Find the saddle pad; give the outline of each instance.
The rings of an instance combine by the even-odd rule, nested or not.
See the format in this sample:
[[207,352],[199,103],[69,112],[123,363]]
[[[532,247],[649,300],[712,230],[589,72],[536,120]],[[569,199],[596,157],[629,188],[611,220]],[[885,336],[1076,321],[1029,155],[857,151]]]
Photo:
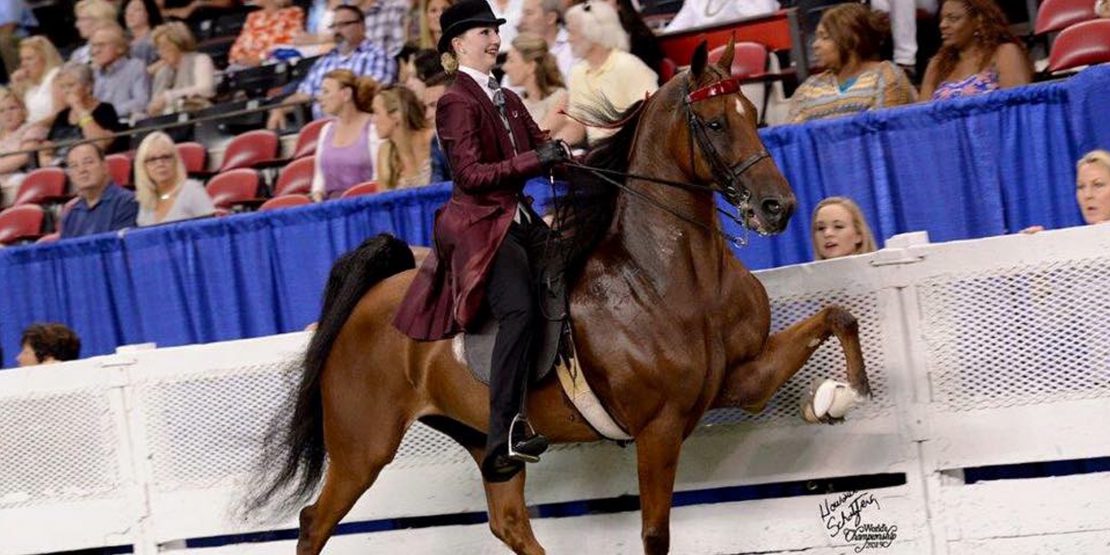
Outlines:
[[[495,319],[488,317],[482,327],[475,333],[466,333],[455,337],[453,345],[457,358],[466,364],[476,379],[488,386],[490,381],[492,354],[494,344],[499,326]],[[560,338],[564,324],[564,320],[544,320],[536,339],[539,343],[534,350],[535,355],[531,383],[545,378],[554,366],[559,350]]]

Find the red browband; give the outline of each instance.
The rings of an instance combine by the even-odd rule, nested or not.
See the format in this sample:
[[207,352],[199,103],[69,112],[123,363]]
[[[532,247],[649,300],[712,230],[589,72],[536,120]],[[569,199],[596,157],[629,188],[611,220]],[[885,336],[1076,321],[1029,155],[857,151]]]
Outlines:
[[696,90],[689,93],[686,98],[686,102],[690,104],[698,102],[722,95],[735,93],[740,90],[740,84],[738,79],[733,78],[720,81]]

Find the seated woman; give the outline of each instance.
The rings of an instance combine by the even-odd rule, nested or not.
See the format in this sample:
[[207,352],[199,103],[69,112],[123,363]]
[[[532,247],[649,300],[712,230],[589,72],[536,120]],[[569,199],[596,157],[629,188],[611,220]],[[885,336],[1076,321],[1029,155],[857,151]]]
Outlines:
[[1095,12],[1097,16],[1105,18],[1110,18],[1110,0],[1096,0],[1095,7]]
[[431,164],[430,151],[434,130],[428,126],[423,105],[411,90],[399,85],[392,85],[381,90],[373,99],[373,121],[379,137],[384,140],[377,154],[377,181],[384,189],[396,189],[423,186],[431,183]]
[[887,17],[860,4],[840,4],[826,11],[817,27],[813,48],[818,64],[826,68],[824,72],[809,77],[791,97],[788,121],[794,123],[852,114],[868,110],[908,104],[916,101],[916,91],[904,72],[890,61],[880,61],[880,53],[889,36],[890,29]]
[[146,113],[151,116],[173,113],[180,109],[191,110],[201,109],[210,105],[215,93],[215,69],[211,58],[207,54],[196,52],[196,40],[183,22],[170,22],[157,27],[153,33],[153,39],[160,58],[159,62],[151,66],[153,75],[151,97]]
[[834,196],[822,200],[814,210],[811,226],[811,235],[815,260],[823,260],[873,252],[876,250],[876,243],[871,231],[857,204],[847,197]]
[[[0,87],[0,153],[6,153],[37,148],[46,135],[46,128],[27,122],[27,113],[21,99],[6,88]],[[17,153],[0,156],[0,190],[2,190],[2,201],[0,207],[8,207],[13,202],[25,175],[24,171],[32,161],[31,153]]]
[[372,123],[373,102],[378,85],[371,77],[357,77],[351,70],[337,68],[324,75],[318,100],[324,112],[335,119],[323,127],[316,149],[315,170],[312,182],[311,195],[316,201],[338,197],[349,188],[360,183],[371,181],[374,177],[374,163],[380,143]]
[[440,16],[446,8],[454,4],[456,0],[421,0],[422,9],[419,24],[420,31],[419,42],[420,47],[424,49],[436,49],[440,38],[442,37],[442,29],[440,25]]
[[211,216],[215,211],[213,203],[201,182],[187,178],[185,166],[172,139],[164,132],[154,132],[144,138],[137,151],[134,163],[135,173],[136,197],[139,204],[139,210],[136,222],[139,227],[187,219]]
[[129,0],[125,5],[123,16],[122,27],[128,30],[130,37],[130,56],[140,60],[148,66],[157,60],[157,52],[153,44],[152,35],[153,29],[163,23],[162,17],[155,0]]
[[550,54],[543,38],[530,33],[522,33],[515,37],[502,67],[510,85],[523,91],[520,96],[533,120],[543,129],[549,129],[552,123],[548,118],[560,117],[554,113],[557,106],[565,102],[567,92],[554,56]]
[[12,91],[20,97],[27,110],[27,120],[48,128],[56,112],[63,107],[54,105],[54,81],[63,62],[61,57],[54,45],[45,36],[33,36],[22,40],[19,45],[20,67],[11,74]]
[[121,136],[111,140],[110,136],[124,130],[115,109],[110,103],[102,102],[93,95],[94,75],[91,67],[87,64],[70,61],[61,68],[58,78],[58,93],[63,96],[57,101],[65,106],[55,117],[46,137],[48,145],[63,145],[58,148],[41,150],[39,154],[39,162],[42,166],[57,165],[66,155],[70,147],[63,144],[81,140],[96,140],[95,144],[104,152],[111,153],[126,150],[127,140]]
[[91,54],[89,41],[93,33],[102,23],[107,22],[111,23],[116,21],[118,11],[116,5],[106,0],[80,0],[74,5],[75,25],[79,36],[83,43],[71,53],[69,60],[87,64],[91,62]]
[[231,48],[229,55],[229,61],[232,66],[242,68],[259,66],[265,61],[275,46],[292,44],[294,37],[302,34],[305,28],[304,11],[299,7],[289,6],[289,0],[259,0],[255,3],[262,8],[252,12],[248,15],[244,26]]
[[[1076,199],[1085,223],[1089,225],[1110,222],[1110,151],[1099,149],[1089,152],[1079,159],[1076,165]],[[1035,225],[1022,230],[1023,233],[1034,233],[1045,230],[1043,226]]]
[[942,40],[942,47],[929,63],[922,83],[920,99],[940,100],[972,96],[1000,89],[1031,83],[1033,68],[1029,56],[1020,42],[1010,31],[1005,16],[994,0],[945,0],[941,6],[939,27]]

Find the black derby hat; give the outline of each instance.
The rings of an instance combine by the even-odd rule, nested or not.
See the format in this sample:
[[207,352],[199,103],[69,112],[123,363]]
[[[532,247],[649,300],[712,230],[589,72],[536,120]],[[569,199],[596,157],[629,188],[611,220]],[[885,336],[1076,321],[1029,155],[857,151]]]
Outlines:
[[486,0],[463,0],[445,9],[440,16],[440,22],[442,34],[437,46],[440,53],[447,52],[450,48],[450,43],[453,38],[460,35],[470,29],[477,27],[498,27],[506,22],[506,20],[495,16]]

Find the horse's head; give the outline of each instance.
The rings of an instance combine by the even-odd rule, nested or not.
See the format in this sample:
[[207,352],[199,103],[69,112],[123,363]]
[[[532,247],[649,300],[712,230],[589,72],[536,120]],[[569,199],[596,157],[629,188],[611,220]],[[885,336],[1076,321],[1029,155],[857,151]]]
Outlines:
[[706,42],[702,42],[694,52],[689,71],[676,77],[667,86],[682,89],[671,94],[681,98],[680,115],[685,118],[689,132],[671,142],[680,150],[674,155],[692,181],[712,184],[740,213],[747,227],[762,234],[772,234],[784,231],[795,206],[795,197],[788,183],[767,153],[757,131],[757,110],[740,90],[740,83],[731,77],[733,44],[731,40],[717,64],[709,64]]

